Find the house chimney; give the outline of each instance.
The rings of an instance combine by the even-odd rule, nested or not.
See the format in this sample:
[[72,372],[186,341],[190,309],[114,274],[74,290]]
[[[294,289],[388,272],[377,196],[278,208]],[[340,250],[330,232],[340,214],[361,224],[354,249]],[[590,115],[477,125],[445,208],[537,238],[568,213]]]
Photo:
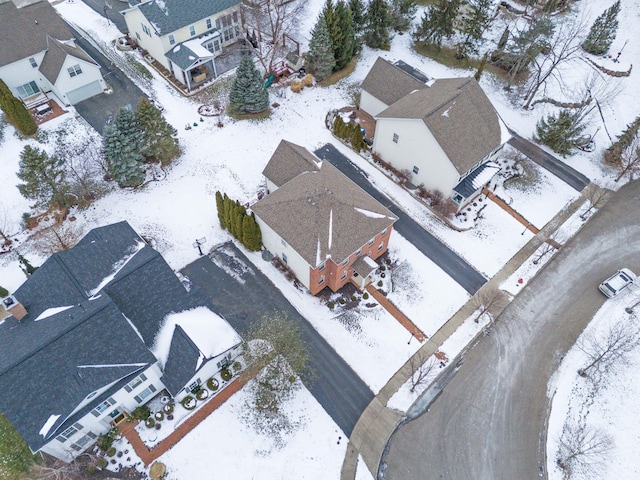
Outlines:
[[19,321],[23,319],[27,314],[25,307],[12,295],[10,295],[2,300],[2,303],[6,310],[12,315]]

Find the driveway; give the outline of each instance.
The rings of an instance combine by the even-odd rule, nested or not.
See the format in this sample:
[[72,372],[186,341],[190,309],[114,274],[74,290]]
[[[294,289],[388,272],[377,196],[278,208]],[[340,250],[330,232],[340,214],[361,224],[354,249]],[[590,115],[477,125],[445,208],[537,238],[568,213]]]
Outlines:
[[82,37],[80,33],[74,30],[77,44],[87,52],[101,67],[102,74],[106,83],[113,89],[113,93],[108,94],[102,93],[74,105],[77,111],[92,127],[102,134],[105,125],[121,107],[130,106],[134,107],[141,97],[146,97],[143,91],[120,70],[86,40]]
[[[419,478],[447,479],[502,480],[546,478],[546,434],[550,400],[547,396],[547,386],[561,359],[605,301],[597,289],[599,282],[624,265],[640,272],[640,209],[628,207],[640,203],[640,182],[636,181],[622,188],[558,253],[514,300],[496,321],[493,331],[468,352],[460,369],[426,413],[398,429],[392,436],[383,460],[386,465],[385,480],[413,480]],[[628,303],[632,300],[621,297],[613,301]]]
[[486,278],[443,243],[423,228],[387,197],[375,188],[369,181],[366,174],[352,163],[347,157],[342,154],[331,144],[327,144],[314,152],[318,157],[329,161],[374,198],[388,208],[398,217],[398,221],[394,224],[394,229],[411,243],[443,270],[468,292],[471,296],[487,282]]
[[512,137],[508,143],[539,165],[562,180],[580,193],[590,182],[589,178],[539,147],[510,130]]
[[210,301],[213,309],[223,315],[241,335],[246,331],[253,320],[276,311],[284,312],[299,324],[302,336],[309,346],[311,365],[314,369],[316,378],[307,387],[348,438],[362,413],[374,396],[368,387],[325,340],[318,333],[305,318],[301,316],[276,287],[259,270],[255,269],[241,251],[233,243],[229,242],[218,247],[208,256],[202,257],[183,269],[182,273],[190,279],[195,288],[200,288]]

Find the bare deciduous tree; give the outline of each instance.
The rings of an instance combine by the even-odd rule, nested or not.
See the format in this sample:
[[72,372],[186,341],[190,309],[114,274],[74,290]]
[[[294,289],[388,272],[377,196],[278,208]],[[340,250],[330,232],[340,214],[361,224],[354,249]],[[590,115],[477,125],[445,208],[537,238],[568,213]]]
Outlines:
[[52,226],[42,230],[38,234],[35,243],[36,247],[45,254],[49,255],[72,248],[80,240],[82,233],[76,225],[69,222]]
[[595,469],[606,460],[608,452],[613,448],[613,439],[602,430],[586,426],[580,426],[573,423],[567,423],[564,428],[562,435],[559,441],[559,447],[558,456],[556,460],[557,465],[563,470],[563,478],[567,480],[576,474],[584,474],[588,472],[595,473]]
[[278,57],[283,57],[286,52],[285,37],[284,35],[294,31],[304,7],[305,3],[298,0],[242,0],[242,14],[249,45],[266,72],[270,71]]
[[491,319],[493,318],[490,310],[494,307],[498,307],[503,296],[500,290],[496,288],[482,288],[473,297],[472,301],[478,313],[474,319],[474,323],[479,323],[480,319],[485,315],[489,315]]
[[34,464],[29,472],[39,480],[84,480],[91,471],[95,472],[99,456],[86,452],[68,463],[53,457],[47,456],[44,462]]
[[584,377],[598,373],[604,373],[616,364],[624,364],[629,353],[640,344],[640,328],[634,318],[629,320],[622,320],[609,326],[607,331],[599,334],[590,332],[582,336],[578,343],[578,347],[587,355],[589,363],[584,367],[578,370],[579,374]]
[[426,359],[424,354],[420,351],[412,356],[409,361],[409,365],[412,371],[412,374],[410,378],[411,387],[409,392],[414,393],[417,387],[428,383],[437,364],[437,361],[433,357]]
[[598,186],[592,183],[587,187],[585,194],[586,199],[589,201],[589,207],[580,216],[581,220],[586,220],[592,210],[600,207],[606,200],[608,196],[608,192],[606,189],[598,187]]
[[7,245],[11,244],[10,229],[12,225],[9,218],[9,214],[7,209],[4,206],[0,208],[0,236],[3,240],[3,244]]
[[636,134],[629,146],[622,151],[619,157],[619,165],[620,173],[615,180],[616,182],[623,178],[625,175],[629,177],[629,180],[633,180],[635,174],[640,171],[640,134]]
[[541,246],[538,255],[536,256],[532,262],[536,266],[545,256],[549,254],[555,250],[555,247],[551,244],[547,242],[544,242]]
[[107,173],[107,166],[102,153],[102,147],[99,139],[88,137],[81,139],[78,143],[70,142],[66,135],[59,135],[56,142],[55,155],[59,158],[63,159],[67,173],[68,178],[71,182],[70,191],[76,198],[77,202],[92,200],[101,195],[104,187],[100,185],[98,178],[103,174]]

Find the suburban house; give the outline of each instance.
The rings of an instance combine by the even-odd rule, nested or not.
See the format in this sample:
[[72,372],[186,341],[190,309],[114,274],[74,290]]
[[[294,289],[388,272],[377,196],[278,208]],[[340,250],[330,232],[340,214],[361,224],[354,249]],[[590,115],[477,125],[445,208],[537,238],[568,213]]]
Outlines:
[[240,8],[241,0],[129,0],[130,8],[122,11],[131,37],[135,39],[139,46],[164,67],[181,83],[188,89],[194,88],[218,76],[215,59],[224,53],[225,47],[235,43],[241,31]]
[[386,251],[396,216],[349,179],[327,161],[322,161],[301,146],[282,140],[263,171],[269,194],[251,207],[261,229],[263,244],[267,250],[281,259],[286,264],[301,283],[314,295],[328,286],[333,292],[338,290],[350,281],[361,289],[370,282],[371,274],[378,266],[374,260]]
[[0,0],[0,30],[2,34],[0,45],[0,77],[8,86],[14,95],[21,99],[30,108],[47,102],[47,94],[54,93],[63,104],[72,105],[103,92],[107,87],[101,74],[99,65],[82,49],[75,44],[73,33],[47,0],[35,3],[18,0]]
[[227,322],[207,307],[207,300],[180,280],[159,253],[151,248],[125,221],[92,230],[72,249],[54,254],[12,295],[2,301],[12,315],[0,323],[0,409],[34,452],[42,451],[68,462],[92,445],[96,438],[124,419],[126,414],[160,394],[179,400],[196,390],[212,376],[229,365],[242,351],[241,338]]
[[411,183],[422,186],[428,190],[438,190],[461,206],[477,195],[483,186],[487,184],[500,168],[495,161],[498,153],[510,137],[509,132],[475,78],[453,78],[432,80],[403,63],[393,64],[379,57],[362,83],[360,107],[376,119],[376,124],[372,150],[399,171],[408,171]]

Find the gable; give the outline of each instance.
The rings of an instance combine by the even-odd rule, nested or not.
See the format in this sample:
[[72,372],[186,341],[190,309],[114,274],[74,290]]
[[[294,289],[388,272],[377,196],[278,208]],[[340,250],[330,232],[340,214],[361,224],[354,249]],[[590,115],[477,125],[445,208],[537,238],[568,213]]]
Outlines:
[[279,187],[296,177],[302,173],[317,170],[320,160],[304,148],[288,141],[282,140],[274,152],[262,173],[267,179]]
[[[48,37],[48,48],[40,65],[39,69],[48,80],[53,84],[55,84],[64,66],[67,59],[71,59],[71,63],[81,63],[83,68],[89,67],[89,65],[98,66],[95,62],[85,51],[80,48],[65,44],[53,38]],[[62,74],[68,74],[64,70]]]
[[371,69],[361,84],[361,88],[388,106],[396,102],[406,95],[415,90],[426,88],[425,83],[421,81],[389,62],[379,57],[378,57]]

